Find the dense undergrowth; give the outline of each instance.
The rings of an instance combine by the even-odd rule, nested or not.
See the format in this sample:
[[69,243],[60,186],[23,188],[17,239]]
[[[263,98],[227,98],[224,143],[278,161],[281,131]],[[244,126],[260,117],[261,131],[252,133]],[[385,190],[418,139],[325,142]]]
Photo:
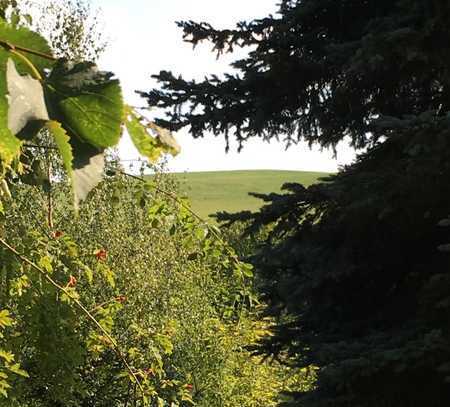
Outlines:
[[[187,203],[176,199],[176,186],[167,175],[157,175],[150,184],[119,174],[106,178],[85,203],[76,218],[68,207],[65,188],[57,183],[53,187],[53,228],[48,227],[48,195],[42,188],[19,183],[12,190],[13,198],[1,220],[3,238],[79,299],[112,337],[138,379],[153,406],[274,406],[279,393],[300,381],[307,386],[311,381],[306,370],[297,372],[252,355],[246,348],[268,332],[272,321],[261,317],[262,305],[255,302],[250,268],[237,260],[232,249],[192,215]],[[6,334],[5,350],[12,353],[28,377],[11,375],[9,398],[0,402],[4,406],[125,406],[132,401],[140,405],[141,395],[138,386],[128,379],[121,359],[114,351],[107,336],[95,329],[90,320],[76,309],[74,301],[57,290],[34,269],[6,250],[0,248],[0,309],[8,309],[14,321]]]

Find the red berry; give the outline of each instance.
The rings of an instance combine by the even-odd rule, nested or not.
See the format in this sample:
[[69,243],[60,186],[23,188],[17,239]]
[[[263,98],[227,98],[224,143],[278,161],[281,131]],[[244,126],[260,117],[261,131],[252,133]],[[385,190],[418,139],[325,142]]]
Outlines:
[[55,239],[57,239],[63,236],[64,233],[62,231],[58,230],[57,231],[53,231],[52,233],[52,237]]
[[97,260],[102,261],[106,260],[107,254],[106,250],[104,249],[99,249],[94,252],[95,257],[96,255]]
[[154,372],[152,368],[147,368],[143,370],[145,371],[144,372],[149,376],[154,376]]
[[74,276],[70,275],[69,281],[67,285],[67,287],[75,287],[77,283],[77,279]]

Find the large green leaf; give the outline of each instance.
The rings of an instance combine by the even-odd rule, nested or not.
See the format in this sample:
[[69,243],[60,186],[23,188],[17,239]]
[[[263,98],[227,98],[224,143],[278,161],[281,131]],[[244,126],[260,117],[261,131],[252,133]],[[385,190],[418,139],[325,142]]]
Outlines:
[[14,135],[8,127],[8,118],[9,104],[7,96],[7,82],[6,78],[8,54],[0,49],[0,159],[3,165],[7,167],[20,151],[21,143]]
[[[13,159],[19,154],[21,143],[19,139],[14,135],[26,118],[26,112],[23,110],[14,117],[10,117],[9,105],[18,101],[14,96],[8,101],[7,93],[11,90],[14,94],[14,89],[8,89],[7,76],[7,64],[10,57],[15,61],[15,67],[20,74],[32,73],[30,66],[21,58],[9,51],[17,46],[22,47],[45,54],[51,55],[51,51],[45,39],[39,35],[23,27],[18,27],[11,25],[0,19],[0,159],[4,166],[8,166]],[[52,66],[52,60],[23,51],[17,51],[24,55],[35,68],[41,71]],[[9,121],[15,122],[11,129]],[[20,93],[16,88],[16,96]],[[29,118],[34,115],[32,113]]]
[[[52,53],[47,41],[40,35],[24,27],[20,27],[9,24],[0,18],[0,44],[2,45],[0,48],[0,53],[7,54],[13,58],[18,70],[20,74],[31,73],[30,67],[20,58],[11,54],[8,50],[9,47],[19,47],[28,49],[51,57]],[[54,63],[54,61],[49,58],[44,57],[28,52],[20,50],[16,50],[22,54],[41,72],[47,68],[51,68]]]
[[46,94],[52,116],[57,118],[71,135],[77,137],[79,141],[88,143],[93,146],[102,149],[116,145],[120,138],[124,113],[124,109],[121,89],[119,81],[112,79],[112,74],[108,72],[102,72],[98,70],[95,64],[82,62],[74,65],[61,60],[55,67],[46,84]]

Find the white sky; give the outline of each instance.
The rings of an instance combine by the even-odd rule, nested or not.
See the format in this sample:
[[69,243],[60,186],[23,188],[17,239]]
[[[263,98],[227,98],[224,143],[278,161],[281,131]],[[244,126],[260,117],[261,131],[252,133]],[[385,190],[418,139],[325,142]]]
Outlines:
[[[215,55],[210,52],[211,48],[210,44],[199,46],[193,51],[191,45],[183,42],[181,30],[175,25],[175,21],[183,20],[206,21],[219,28],[233,27],[236,22],[265,16],[276,11],[277,0],[93,0],[94,4],[100,7],[109,46],[100,62],[102,68],[113,72],[120,78],[128,104],[144,106],[146,102],[135,95],[134,90],[148,90],[156,86],[156,82],[149,76],[163,70],[170,70],[175,74],[181,74],[186,79],[200,79],[211,73],[219,74],[230,70],[229,63],[237,57],[226,56],[216,61]],[[337,160],[333,159],[331,151],[310,150],[306,144],[293,146],[286,150],[283,144],[275,141],[268,143],[257,140],[247,142],[242,152],[237,154],[235,145],[226,155],[224,138],[206,134],[204,138],[194,140],[185,129],[175,135],[182,147],[182,152],[176,157],[169,160],[169,169],[175,171],[193,171],[247,169],[280,169],[291,170],[336,171],[339,165],[349,163],[354,157],[353,151],[344,145],[338,148]],[[126,136],[120,144],[120,151],[122,159],[135,159],[139,155]]]

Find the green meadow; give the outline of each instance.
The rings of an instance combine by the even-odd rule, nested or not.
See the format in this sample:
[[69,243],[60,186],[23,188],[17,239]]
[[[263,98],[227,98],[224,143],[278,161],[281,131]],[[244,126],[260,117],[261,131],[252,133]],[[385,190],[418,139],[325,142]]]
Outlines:
[[287,182],[298,182],[306,186],[316,182],[319,178],[327,175],[327,173],[296,171],[262,170],[240,170],[238,171],[221,171],[207,172],[173,173],[179,183],[182,193],[189,197],[194,211],[204,218],[219,211],[235,212],[245,210],[257,210],[263,202],[247,194],[251,192],[264,193],[279,192],[282,185]]

